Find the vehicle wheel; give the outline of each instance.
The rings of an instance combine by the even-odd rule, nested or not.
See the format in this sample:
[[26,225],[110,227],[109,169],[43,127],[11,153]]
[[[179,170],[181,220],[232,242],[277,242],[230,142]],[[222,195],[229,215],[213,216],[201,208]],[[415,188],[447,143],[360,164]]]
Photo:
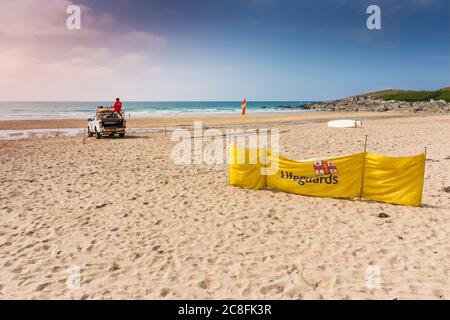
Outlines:
[[96,139],[100,139],[101,138],[101,134],[97,132],[99,131],[95,130],[96,138]]
[[88,136],[88,137],[92,137],[94,134],[91,132],[89,126],[87,130]]
[[125,137],[125,133],[120,133],[119,136],[120,138],[124,138]]
[[111,137],[112,137],[116,134],[112,133],[108,135],[110,136]]

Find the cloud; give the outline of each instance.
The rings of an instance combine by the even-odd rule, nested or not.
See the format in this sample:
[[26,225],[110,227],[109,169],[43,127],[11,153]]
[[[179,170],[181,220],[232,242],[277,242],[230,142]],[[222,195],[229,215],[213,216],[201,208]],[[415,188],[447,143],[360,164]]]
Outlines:
[[67,7],[75,3],[68,0],[2,0],[0,19],[2,28],[0,32],[0,82],[2,86],[0,100],[71,99],[83,96],[83,91],[94,92],[96,87],[102,92],[108,92],[108,86],[113,90],[118,85],[111,83],[119,78],[142,83],[149,77],[157,76],[163,69],[155,58],[155,52],[167,46],[167,40],[158,35],[130,27],[109,14],[97,12],[85,5],[81,5],[82,30],[70,30],[66,29]]
[[[67,6],[71,4],[69,1],[63,0],[59,1],[55,0],[48,0],[44,6],[42,1],[24,0],[14,1],[16,0],[2,0],[2,9],[0,12],[0,19],[2,22],[2,36],[21,37],[30,37],[38,35],[52,35],[64,33],[64,29],[59,26],[60,22],[64,22],[63,17]],[[50,7],[55,10],[46,10],[47,7]],[[61,14],[55,14],[55,12],[61,12]]]
[[430,6],[434,5],[437,1],[435,0],[412,0],[413,4],[420,6]]
[[260,12],[266,10],[271,7],[275,6],[277,4],[277,0],[247,0],[250,2],[248,2],[251,7],[258,12]]
[[268,5],[272,4],[276,2],[275,0],[249,0],[250,4],[255,7],[259,8],[264,7]]
[[163,68],[161,67],[150,67],[146,69],[146,72],[149,74],[161,74],[163,72]]
[[147,32],[137,31],[131,31],[126,33],[121,36],[122,40],[122,42],[136,44],[141,44],[153,46],[155,45],[158,46],[163,46],[167,44],[167,41],[163,38],[153,34]]
[[435,55],[427,57],[428,59],[433,60],[450,60],[450,55]]

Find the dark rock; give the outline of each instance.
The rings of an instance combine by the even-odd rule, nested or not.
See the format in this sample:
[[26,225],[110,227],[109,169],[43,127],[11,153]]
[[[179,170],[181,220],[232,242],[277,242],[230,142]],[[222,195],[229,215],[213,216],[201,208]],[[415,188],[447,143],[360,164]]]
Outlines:
[[422,113],[450,113],[450,103],[448,103],[443,100],[433,101],[407,102],[391,100],[391,101],[378,100],[367,97],[353,97],[344,99],[325,102],[315,103],[295,107],[287,106],[279,106],[285,108],[299,108],[311,110],[332,111],[352,111],[356,112],[361,111],[379,112],[394,111]]

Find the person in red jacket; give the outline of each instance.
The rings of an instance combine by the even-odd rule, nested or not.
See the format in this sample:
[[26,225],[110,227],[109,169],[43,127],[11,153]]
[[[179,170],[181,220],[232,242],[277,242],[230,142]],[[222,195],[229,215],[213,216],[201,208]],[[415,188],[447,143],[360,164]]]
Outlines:
[[119,113],[121,113],[122,109],[122,104],[119,98],[116,98],[116,101],[114,105],[114,112]]

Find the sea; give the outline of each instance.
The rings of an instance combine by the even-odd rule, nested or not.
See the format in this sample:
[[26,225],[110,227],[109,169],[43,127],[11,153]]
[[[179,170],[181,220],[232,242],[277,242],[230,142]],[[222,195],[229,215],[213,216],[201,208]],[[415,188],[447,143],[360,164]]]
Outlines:
[[[101,106],[111,106],[114,101],[95,101],[89,102],[0,102],[0,120],[26,120],[49,119],[84,118],[91,117],[95,114],[96,107]],[[123,111],[133,117],[158,117],[176,115],[237,114],[241,112],[241,101],[133,101],[123,101]],[[247,114],[256,113],[304,112],[309,112],[309,110],[278,108],[280,106],[301,106],[315,101],[247,101]]]

